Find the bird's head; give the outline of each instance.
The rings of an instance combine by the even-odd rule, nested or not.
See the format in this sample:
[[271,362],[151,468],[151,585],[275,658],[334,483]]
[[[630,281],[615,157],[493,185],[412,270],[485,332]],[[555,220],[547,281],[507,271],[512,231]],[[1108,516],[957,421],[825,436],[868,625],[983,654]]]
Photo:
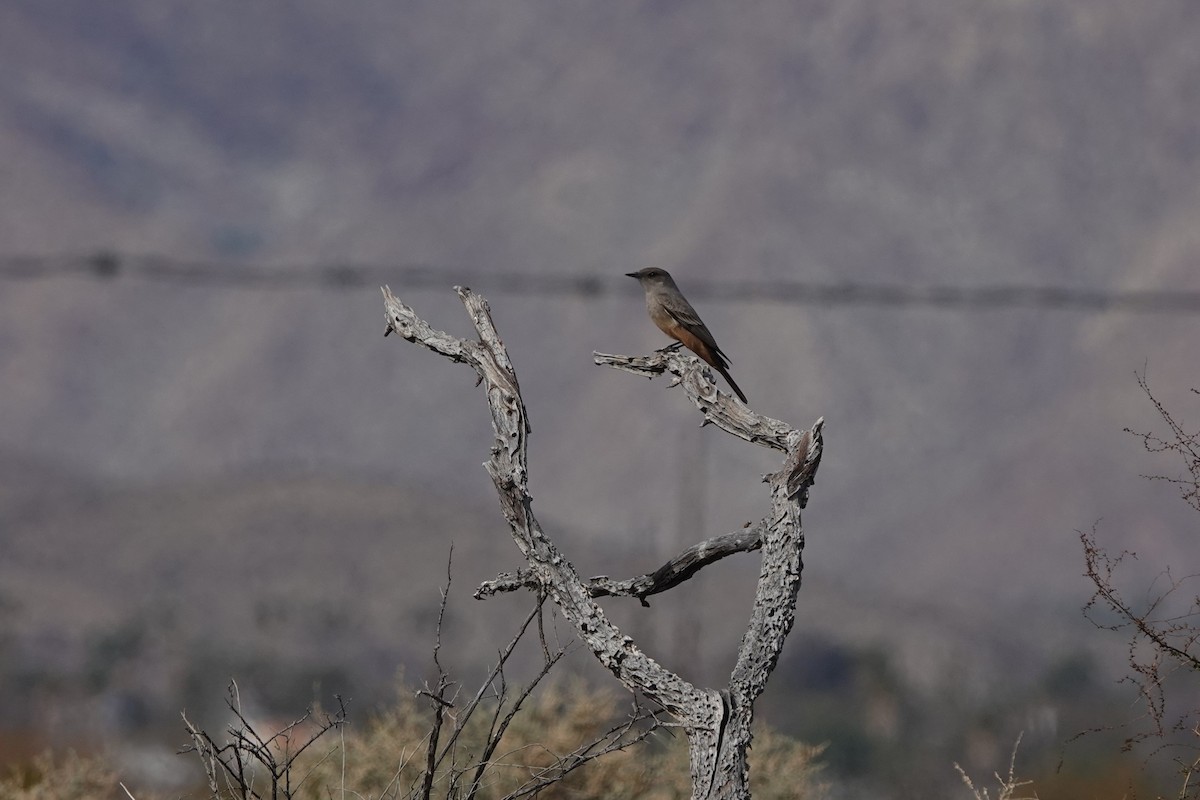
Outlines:
[[636,279],[642,284],[643,288],[649,290],[658,287],[674,287],[675,285],[671,275],[666,271],[662,269],[654,267],[647,267],[635,272],[625,274]]

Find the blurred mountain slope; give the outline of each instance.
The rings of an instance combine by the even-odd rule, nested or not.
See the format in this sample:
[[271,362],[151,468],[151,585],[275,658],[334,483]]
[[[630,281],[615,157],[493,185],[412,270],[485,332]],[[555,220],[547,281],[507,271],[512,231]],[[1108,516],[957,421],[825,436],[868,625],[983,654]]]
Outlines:
[[[0,76],[0,232],[4,253],[157,252],[212,261],[429,263],[450,285],[489,270],[614,276],[651,262],[673,269],[686,291],[688,276],[930,284],[1049,284],[1083,288],[1198,288],[1200,7],[1184,0],[1139,7],[1118,0],[961,4],[939,0],[820,3],[386,3],[195,4],[141,0],[110,4],[16,0],[3,10],[0,44],[11,67]],[[19,513],[24,556],[0,586],[35,612],[72,598],[76,623],[99,619],[126,582],[145,579],[160,590],[245,583],[264,561],[301,545],[279,592],[313,592],[332,556],[321,536],[340,519],[375,553],[381,517],[355,517],[356,501],[323,501],[347,472],[492,507],[483,461],[491,434],[470,373],[382,336],[381,302],[374,290],[238,291],[120,279],[5,282],[0,297],[0,450],[84,475],[84,487],[136,482],[138,498],[95,512],[88,487],[51,498],[53,524]],[[755,407],[800,426],[825,415],[830,447],[808,516],[810,579],[878,603],[824,602],[802,623],[904,642],[906,609],[951,605],[979,630],[1028,635],[1033,650],[1073,623],[1086,592],[1074,530],[1097,520],[1161,564],[1193,554],[1186,510],[1136,477],[1157,468],[1120,429],[1153,423],[1131,376],[1149,362],[1152,383],[1181,404],[1195,379],[1195,317],[713,303],[700,305]],[[771,457],[702,431],[672,392],[590,364],[592,350],[636,352],[661,344],[631,286],[629,295],[561,298],[504,295],[491,302],[531,406],[534,496],[576,552],[674,549],[684,468],[694,468],[695,436],[706,435],[704,534],[723,533],[760,514],[766,502],[755,477],[774,467]],[[466,335],[470,327],[451,294],[393,288],[433,324]],[[332,478],[282,490],[252,481],[210,495],[206,481],[274,467]],[[177,530],[159,555],[119,546],[125,528]],[[287,520],[300,497],[322,509],[300,542]],[[401,527],[406,548],[419,544],[425,516]],[[400,513],[389,490],[375,487],[372,502]],[[236,543],[238,560],[205,560]]]

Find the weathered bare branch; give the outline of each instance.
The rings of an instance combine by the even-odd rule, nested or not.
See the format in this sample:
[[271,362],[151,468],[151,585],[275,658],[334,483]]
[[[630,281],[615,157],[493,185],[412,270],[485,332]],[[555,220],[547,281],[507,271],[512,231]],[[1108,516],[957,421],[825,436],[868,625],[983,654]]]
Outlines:
[[785,453],[789,452],[789,438],[796,432],[785,423],[751,411],[717,386],[707,365],[689,351],[678,349],[659,350],[649,356],[634,356],[593,353],[595,364],[650,377],[666,374],[673,375],[672,386],[681,385],[689,398],[704,416],[704,424],[712,424],[741,439]]
[[[689,579],[702,568],[734,554],[755,551],[761,548],[765,522],[761,521],[740,531],[712,538],[689,547],[653,572],[629,579],[615,580],[600,575],[583,581],[591,597],[618,596],[636,597],[645,607],[649,605],[645,598],[671,589]],[[514,572],[502,573],[495,579],[484,582],[473,595],[477,600],[499,593],[528,589],[538,589],[539,585],[531,569],[521,569]]]
[[[784,466],[766,479],[771,486],[772,510],[758,535],[763,551],[763,562],[750,623],[727,690],[700,689],[646,655],[608,619],[594,600],[601,583],[583,581],[541,528],[533,514],[527,486],[527,419],[516,376],[484,299],[464,288],[455,288],[476,327],[479,341],[459,340],[429,326],[384,287],[388,330],[474,369],[486,389],[495,438],[486,467],[496,487],[503,512],[529,568],[493,583],[496,592],[519,583],[549,595],[599,661],[632,691],[642,693],[680,720],[688,735],[694,798],[747,797],[746,758],[754,700],[762,691],[794,621],[795,600],[800,581],[803,540],[799,519],[821,458],[823,420],[800,432],[777,420],[753,413],[716,388],[708,371],[696,357],[669,349],[644,357],[595,354],[596,363],[640,374],[672,374],[705,420],[744,440],[786,453]],[[659,579],[679,583],[706,563],[697,557],[684,568],[667,570]]]
[[496,436],[489,461],[484,464],[497,489],[503,513],[539,584],[548,592],[597,658],[631,690],[643,691],[643,685],[650,688],[644,694],[681,718],[697,707],[707,706],[709,716],[720,718],[719,698],[700,690],[670,672],[640,650],[610,622],[591,597],[570,563],[544,534],[531,509],[532,499],[527,490],[525,409],[509,359],[491,321],[486,301],[466,288],[455,287],[480,336],[478,343],[455,339],[427,325],[385,288],[384,293],[390,327],[409,341],[417,342],[454,360],[465,361],[483,377]]

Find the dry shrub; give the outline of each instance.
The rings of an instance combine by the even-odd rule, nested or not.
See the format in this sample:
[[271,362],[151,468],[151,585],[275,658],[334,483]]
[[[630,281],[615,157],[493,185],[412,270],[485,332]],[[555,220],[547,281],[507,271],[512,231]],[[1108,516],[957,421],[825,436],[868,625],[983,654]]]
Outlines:
[[[394,707],[358,731],[351,727],[324,747],[315,748],[295,765],[295,775],[308,775],[302,795],[313,800],[339,796],[344,786],[348,796],[374,800],[409,797],[420,789],[431,726],[431,713],[420,700],[407,693]],[[630,710],[621,695],[572,682],[545,687],[516,715],[483,775],[478,796],[481,800],[498,800],[510,796],[626,719]],[[536,793],[543,800],[586,800],[616,797],[635,797],[647,800],[685,800],[691,795],[686,739],[666,727],[648,741],[600,757]],[[749,758],[754,795],[758,800],[814,800],[825,792],[817,778],[819,749],[765,730],[757,735]],[[494,704],[483,713],[476,712],[436,775],[433,797],[467,796],[496,708]],[[451,709],[440,737],[443,745],[455,725]]]
[[[406,690],[394,706],[366,722],[360,729],[350,726],[328,731],[293,763],[291,778],[296,797],[311,800],[347,797],[359,800],[395,800],[420,796],[433,715],[425,701]],[[514,718],[483,775],[478,800],[500,800],[525,787],[539,775],[556,775],[556,765],[628,719],[631,708],[624,693],[600,690],[574,681],[548,686],[532,697]],[[535,793],[542,800],[588,800],[628,796],[642,800],[687,800],[691,793],[686,740],[681,730],[661,727],[652,738],[594,760]],[[46,754],[0,780],[0,800],[93,800],[128,796],[119,788],[116,774],[102,760],[69,753],[57,760]],[[751,778],[755,800],[816,800],[826,793],[818,779],[820,749],[765,729],[759,729],[750,754]],[[495,702],[476,711],[436,774],[432,798],[467,798],[496,710]],[[273,743],[278,748],[295,748],[317,729],[301,726]],[[454,714],[467,703],[461,696],[449,711],[441,732],[439,747],[444,746],[455,728]],[[166,797],[134,789],[137,800]],[[270,796],[267,784],[256,784],[256,788]]]
[[57,761],[50,753],[41,754],[29,764],[12,770],[9,775],[0,777],[0,800],[96,800],[112,796],[117,787],[117,778],[114,772],[98,758],[80,756],[71,750]]

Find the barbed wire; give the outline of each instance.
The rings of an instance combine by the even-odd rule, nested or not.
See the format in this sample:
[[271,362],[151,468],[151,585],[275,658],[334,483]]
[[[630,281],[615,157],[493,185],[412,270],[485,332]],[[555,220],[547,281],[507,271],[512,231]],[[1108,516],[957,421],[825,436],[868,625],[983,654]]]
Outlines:
[[[408,289],[444,289],[454,284],[471,286],[495,294],[594,298],[605,295],[638,295],[642,290],[624,276],[562,274],[470,269],[422,263],[320,263],[273,266],[103,252],[86,255],[44,256],[0,256],[0,280],[23,281],[73,277],[107,281],[127,278],[255,291],[302,288],[344,290],[389,284]],[[1039,285],[914,285],[852,282],[830,283],[790,279],[717,281],[689,277],[685,284],[689,298],[713,302],[732,302],[832,306],[927,307],[949,309],[1037,308],[1089,312],[1123,312],[1145,314],[1200,314],[1200,290],[1106,290]]]

